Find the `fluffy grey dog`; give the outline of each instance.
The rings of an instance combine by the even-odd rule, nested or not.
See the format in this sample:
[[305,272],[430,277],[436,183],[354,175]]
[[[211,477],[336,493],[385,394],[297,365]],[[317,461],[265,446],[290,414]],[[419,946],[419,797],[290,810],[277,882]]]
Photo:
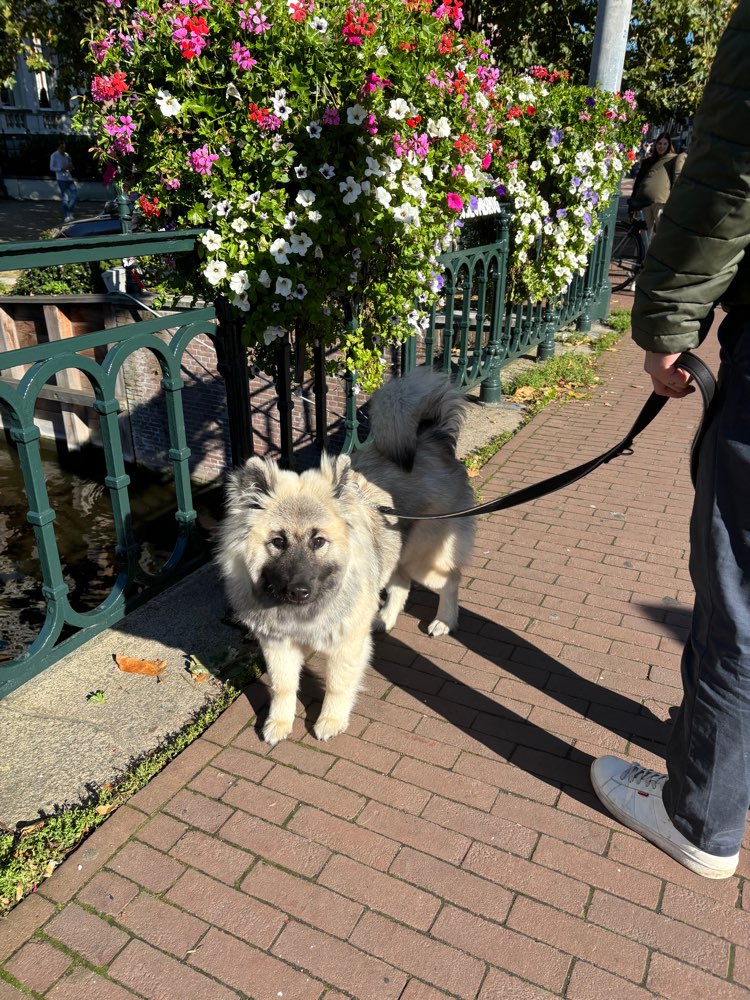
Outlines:
[[[325,697],[314,731],[324,741],[344,730],[372,655],[372,627],[391,630],[404,606],[412,580],[439,594],[438,613],[427,629],[431,635],[445,635],[457,625],[460,573],[471,552],[474,538],[474,519],[404,522],[382,510],[393,508],[400,514],[437,514],[471,507],[474,499],[465,468],[456,458],[456,443],[466,403],[447,378],[422,367],[378,389],[371,401],[372,440],[352,458],[323,456],[320,468],[298,474],[280,469],[273,460],[254,458],[230,476],[227,514],[221,528],[217,558],[234,611],[259,640],[268,671],[273,699],[263,733],[271,744],[287,737],[292,729],[300,675],[305,659],[317,651],[326,658]],[[381,609],[381,592],[387,595]]]

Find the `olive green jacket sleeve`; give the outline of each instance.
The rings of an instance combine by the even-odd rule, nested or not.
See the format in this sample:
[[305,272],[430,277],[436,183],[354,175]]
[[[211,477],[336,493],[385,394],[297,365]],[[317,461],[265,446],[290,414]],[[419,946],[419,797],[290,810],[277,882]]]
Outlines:
[[633,338],[644,350],[672,354],[696,347],[701,341],[701,324],[718,302],[728,308],[750,305],[750,0],[741,0],[721,40],[695,123],[687,160],[667,202],[636,285],[632,319]]

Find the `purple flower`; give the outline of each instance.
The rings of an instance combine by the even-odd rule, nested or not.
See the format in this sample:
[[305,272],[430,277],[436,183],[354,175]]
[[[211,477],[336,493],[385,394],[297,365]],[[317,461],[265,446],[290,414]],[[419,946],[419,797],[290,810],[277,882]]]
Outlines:
[[562,130],[556,128],[550,129],[550,146],[554,148],[558,146],[562,141],[564,134]]
[[566,218],[567,212],[567,210],[563,208],[559,208],[556,212],[556,218],[558,219],[562,219]]
[[501,197],[505,195],[506,195],[506,188],[504,185],[500,184],[496,187],[496,194]]
[[575,175],[572,179],[571,183],[574,188],[578,188],[582,182],[581,178]]
[[587,228],[591,226],[592,217],[590,212],[587,211],[583,213],[583,220]]
[[471,195],[469,201],[470,208],[472,211],[476,211],[478,204],[478,200],[477,196]]
[[586,106],[592,108],[595,106],[596,102],[594,98],[592,97],[586,97],[585,102]]

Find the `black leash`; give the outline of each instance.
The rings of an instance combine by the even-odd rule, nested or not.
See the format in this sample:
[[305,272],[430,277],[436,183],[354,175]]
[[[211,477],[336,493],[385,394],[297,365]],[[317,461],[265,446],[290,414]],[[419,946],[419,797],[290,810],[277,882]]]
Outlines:
[[[652,392],[625,438],[603,454],[576,467],[499,498],[465,510],[441,514],[423,515],[402,515],[392,508],[380,507],[381,513],[407,521],[446,519],[476,516],[511,508],[540,498],[565,487],[584,477],[600,466],[619,456],[631,454],[634,440],[653,420],[662,409],[670,397],[658,395]],[[675,366],[687,371],[700,390],[704,406],[704,414],[691,446],[691,474],[694,484],[697,465],[698,446],[706,423],[706,414],[713,398],[716,384],[710,369],[697,357],[687,352],[681,355]]]

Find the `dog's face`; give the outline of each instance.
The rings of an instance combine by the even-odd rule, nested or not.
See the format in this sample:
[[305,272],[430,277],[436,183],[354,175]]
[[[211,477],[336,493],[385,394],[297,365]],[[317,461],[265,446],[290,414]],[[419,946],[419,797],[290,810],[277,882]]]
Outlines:
[[260,607],[286,609],[297,618],[313,617],[321,604],[337,590],[349,559],[349,530],[341,497],[348,488],[349,460],[325,463],[321,468],[298,475],[280,470],[274,463],[254,458],[245,467],[234,474],[230,487],[229,519],[234,555],[241,558],[251,579],[254,598]]

